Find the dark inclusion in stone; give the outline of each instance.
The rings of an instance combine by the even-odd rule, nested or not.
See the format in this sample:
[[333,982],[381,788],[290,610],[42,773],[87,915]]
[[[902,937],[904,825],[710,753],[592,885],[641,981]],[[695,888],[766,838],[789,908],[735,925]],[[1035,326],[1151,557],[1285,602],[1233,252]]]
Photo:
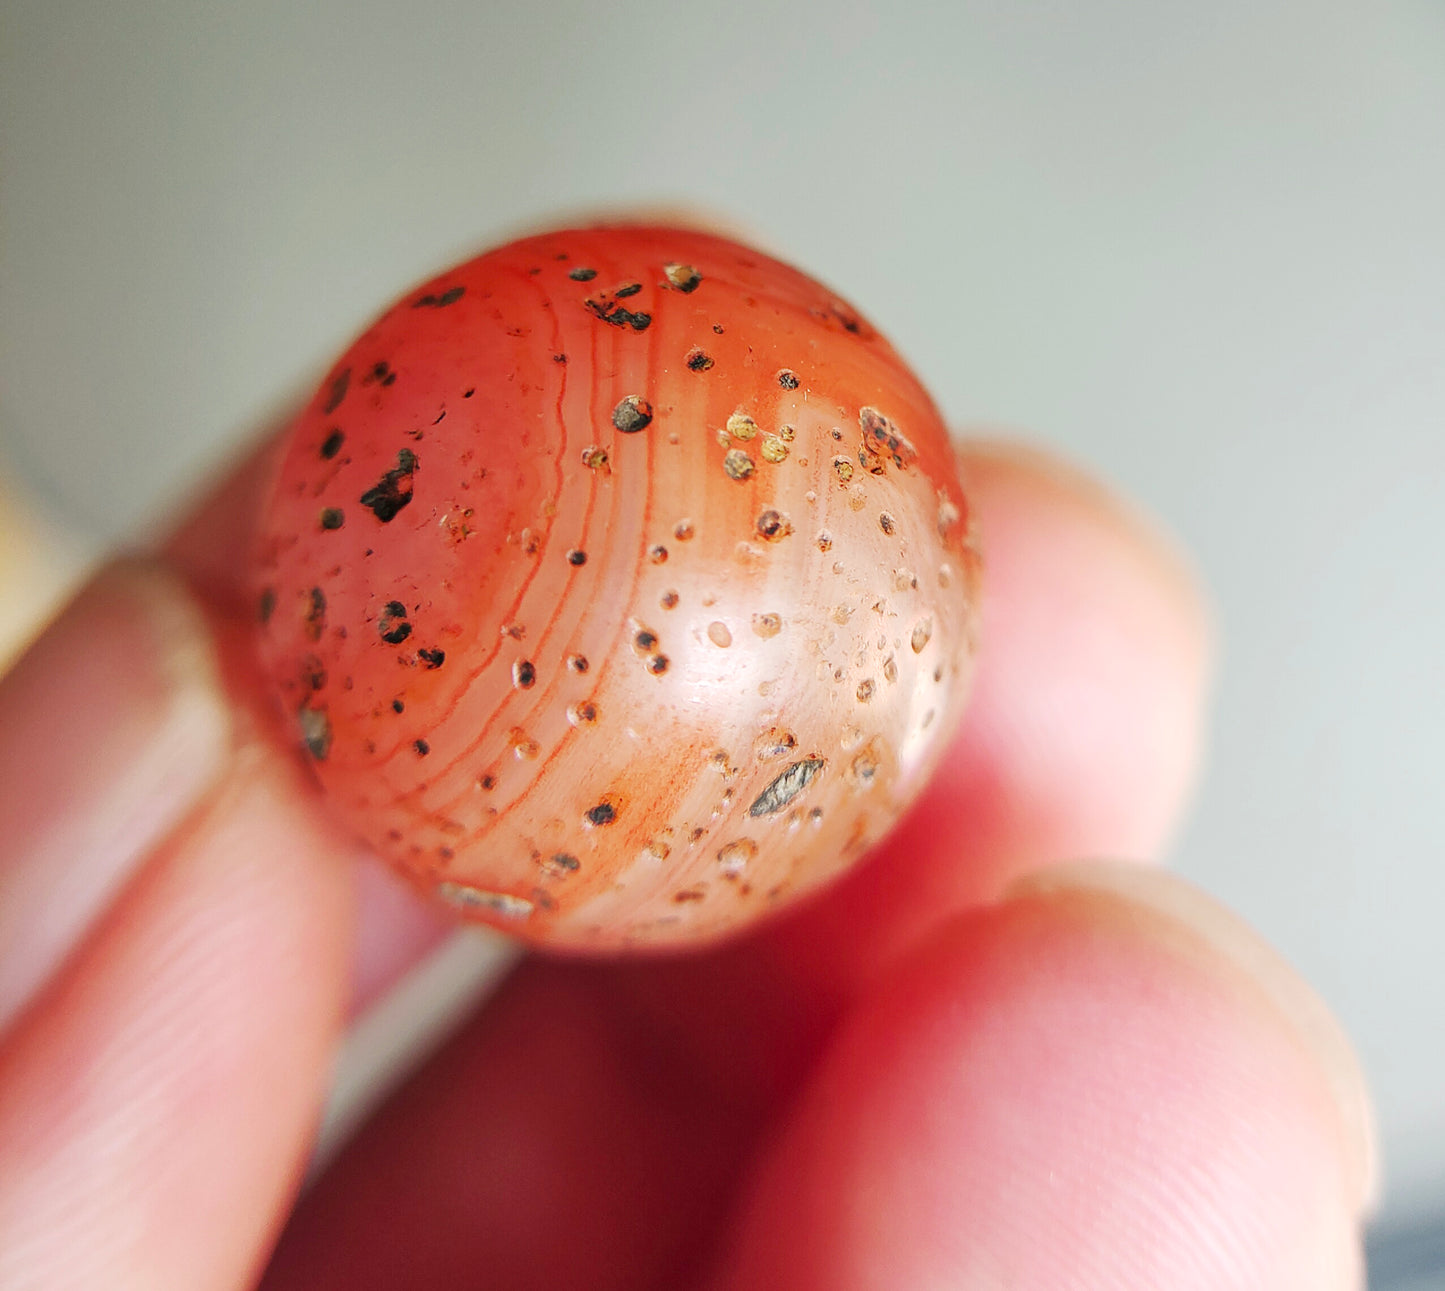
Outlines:
[[775,813],[790,803],[825,767],[826,759],[810,758],[793,763],[772,781],[750,806],[749,815],[758,817]]
[[305,618],[307,636],[313,641],[319,640],[325,626],[327,603],[325,595],[320,587],[312,587],[308,594],[308,606]]
[[407,610],[402,602],[394,600],[387,603],[378,621],[378,630],[382,640],[390,644],[400,644],[408,638],[412,630],[412,625],[407,620]]
[[327,399],[323,407],[324,413],[329,414],[335,411],[344,399],[348,391],[351,372],[349,367],[340,372],[332,381],[329,388]]
[[623,433],[628,434],[639,432],[648,426],[653,418],[653,409],[648,401],[636,395],[629,395],[620,401],[613,410],[612,419],[614,426]]
[[377,484],[363,494],[359,500],[362,505],[371,509],[380,522],[389,523],[413,498],[413,477],[418,465],[418,458],[410,449],[400,449],[397,455],[397,466],[385,473]]
[[328,755],[332,737],[329,717],[325,711],[309,708],[302,708],[298,715],[303,742],[311,756],[317,760],[324,760]]
[[620,303],[619,298],[632,295],[641,289],[639,284],[629,284],[612,293],[588,298],[584,303],[587,309],[600,320],[616,327],[630,327],[635,331],[643,331],[650,325],[652,318],[648,312],[630,310]]
[[429,293],[424,295],[415,302],[415,307],[443,307],[448,306],[461,299],[465,292],[465,286],[455,286],[438,295]]

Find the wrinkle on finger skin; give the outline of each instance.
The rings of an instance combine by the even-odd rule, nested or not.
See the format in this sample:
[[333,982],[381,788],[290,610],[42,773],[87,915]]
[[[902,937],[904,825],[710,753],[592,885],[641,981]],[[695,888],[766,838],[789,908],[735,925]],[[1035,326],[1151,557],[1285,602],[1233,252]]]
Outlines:
[[255,746],[241,753],[228,785],[141,873],[0,1050],[0,1285],[7,1287],[195,1288],[225,1291],[248,1283],[300,1179],[341,1019],[351,915],[347,849],[309,816],[286,765]]

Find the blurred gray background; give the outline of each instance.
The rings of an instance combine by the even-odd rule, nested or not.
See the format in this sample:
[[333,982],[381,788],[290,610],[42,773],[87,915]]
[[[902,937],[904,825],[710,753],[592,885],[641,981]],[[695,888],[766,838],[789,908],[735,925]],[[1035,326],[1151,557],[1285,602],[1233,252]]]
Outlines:
[[1193,552],[1216,598],[1225,640],[1211,765],[1176,864],[1261,926],[1332,1002],[1355,1038],[1377,1089],[1389,1180],[1385,1224],[1402,1232],[1445,1208],[1445,826],[1445,6],[1427,1],[892,3],[409,3],[0,0],[0,470],[40,514],[63,571],[134,531],[303,387],[361,324],[411,280],[532,223],[620,204],[680,204],[721,214],[857,300],[912,358],[955,423],[1023,430],[1079,458],[1162,516]]

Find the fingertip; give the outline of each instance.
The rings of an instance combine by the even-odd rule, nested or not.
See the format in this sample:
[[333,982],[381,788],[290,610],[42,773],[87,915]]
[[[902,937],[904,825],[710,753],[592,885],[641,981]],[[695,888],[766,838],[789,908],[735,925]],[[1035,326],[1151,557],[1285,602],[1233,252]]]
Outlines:
[[1181,639],[1198,651],[1206,675],[1214,645],[1214,612],[1194,560],[1162,520],[1133,500],[1127,498],[1078,463],[1028,440],[977,435],[957,440],[960,471],[964,479],[1000,502],[1012,499],[1035,514],[1051,512],[1097,529],[1100,539],[1112,539],[1112,556],[1126,567],[1135,567],[1137,580],[1150,586],[1176,624]]
[[1203,587],[1183,551],[1158,521],[1083,470],[1053,453],[1015,442],[973,439],[960,446],[961,471],[978,512],[986,563],[980,669],[961,749],[965,761],[986,759],[1006,777],[1004,789],[1041,831],[1033,850],[1046,862],[1084,854],[1154,860],[1166,846],[1192,791],[1204,743],[1215,634]]
[[1017,1288],[1213,1289],[1217,1288],[1352,1288],[1360,1280],[1359,1184],[1330,1082],[1312,1050],[1240,974],[1237,963],[1179,935],[1179,916],[1113,893],[1062,888],[1029,892],[955,920],[872,988],[839,1030],[741,1209],[724,1286],[786,1285],[799,1291],[909,1285],[1004,1285]]
[[1159,939],[1169,938],[1174,952],[1221,980],[1231,979],[1242,997],[1270,1015],[1282,1034],[1293,1036],[1307,1063],[1325,1082],[1337,1111],[1342,1157],[1357,1211],[1367,1216],[1377,1204],[1380,1187],[1380,1166],[1373,1105],[1360,1063],[1344,1030],[1317,993],[1282,956],[1237,915],[1197,887],[1168,872],[1119,863],[1087,862],[1053,867],[1018,879],[1004,894],[1009,901],[1114,901],[1124,915],[1140,920]]

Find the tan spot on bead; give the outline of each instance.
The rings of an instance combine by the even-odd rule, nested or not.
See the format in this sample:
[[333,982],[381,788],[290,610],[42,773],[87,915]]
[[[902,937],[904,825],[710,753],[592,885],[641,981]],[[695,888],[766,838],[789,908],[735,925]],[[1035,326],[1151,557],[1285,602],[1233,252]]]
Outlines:
[[744,871],[748,863],[756,857],[758,850],[757,844],[751,839],[744,838],[730,842],[720,849],[717,855],[718,862],[725,877],[736,878]]
[[730,415],[726,424],[727,432],[738,439],[746,441],[754,438],[758,433],[758,426],[752,417],[740,410]]

